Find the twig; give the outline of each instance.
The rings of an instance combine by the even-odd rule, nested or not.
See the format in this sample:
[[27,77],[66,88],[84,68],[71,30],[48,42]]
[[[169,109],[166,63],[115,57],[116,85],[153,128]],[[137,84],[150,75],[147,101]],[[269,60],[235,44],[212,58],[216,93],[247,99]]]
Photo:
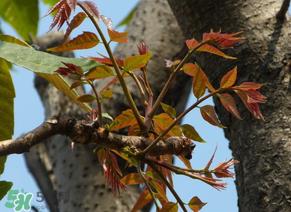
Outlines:
[[283,2],[280,9],[277,14],[276,17],[278,20],[283,21],[285,20],[286,16],[286,14],[288,10],[290,4],[290,0],[283,0]]
[[[87,123],[83,120],[77,120],[67,117],[54,117],[49,119],[33,130],[14,140],[0,141],[0,156],[12,154],[20,154],[28,151],[32,147],[55,135],[66,135],[76,143],[87,145],[89,144],[98,147],[100,146],[115,150],[122,151],[123,148],[128,147],[140,151],[150,145],[153,142],[144,137],[140,136],[127,136],[109,132],[101,127],[95,126],[95,123]],[[152,150],[149,155],[156,156],[170,154],[187,156],[192,154],[193,146],[192,141],[186,138],[180,137],[171,137],[164,141],[160,141]]]
[[157,210],[158,210],[160,209],[155,196],[153,191],[150,185],[149,184],[149,183],[144,176],[144,175],[140,167],[138,167],[138,171],[143,180],[151,195],[154,201],[154,203],[156,206]]
[[137,107],[130,93],[123,77],[122,76],[121,71],[119,67],[109,45],[109,44],[106,39],[95,18],[82,4],[78,3],[78,4],[81,8],[87,15],[95,27],[100,36],[104,46],[113,64],[113,66],[119,80],[121,86],[129,104],[138,123],[141,129],[141,130],[145,130],[145,126]]
[[163,182],[164,182],[171,192],[176,199],[178,203],[184,212],[187,212],[187,209],[185,207],[183,202],[175,190],[172,186],[164,176],[153,163],[150,162],[149,164],[152,168],[158,175]]
[[179,115],[168,128],[161,133],[152,143],[152,144],[145,149],[139,154],[144,155],[151,151],[154,146],[172,129],[176,124],[180,122],[185,115],[186,115],[196,107],[202,102],[220,92],[222,92],[223,91],[219,89],[214,92],[209,94],[198,100],[192,105],[180,114]]
[[102,110],[100,101],[98,93],[96,90],[96,89],[93,83],[89,81],[90,82],[88,82],[92,89],[95,95],[96,99],[96,101],[98,109],[98,122],[101,127],[102,125]]

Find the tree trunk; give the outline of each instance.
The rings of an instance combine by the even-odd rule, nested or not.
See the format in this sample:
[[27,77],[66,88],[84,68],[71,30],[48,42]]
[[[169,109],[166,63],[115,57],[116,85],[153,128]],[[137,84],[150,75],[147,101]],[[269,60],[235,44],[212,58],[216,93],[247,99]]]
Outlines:
[[[128,189],[119,196],[114,196],[111,191],[106,185],[103,175],[92,150],[80,145],[76,145],[74,149],[70,149],[70,141],[64,137],[60,136],[54,136],[53,141],[38,145],[32,149],[30,153],[26,154],[26,160],[31,171],[45,196],[51,211],[71,212],[78,211],[129,211],[132,207],[139,194],[138,188],[132,188]],[[154,60],[149,65],[149,76],[155,96],[158,94],[169,73],[164,69],[164,58],[172,58],[180,49],[184,39],[166,0],[144,0],[139,5],[135,17],[128,27],[129,35],[129,43],[126,45],[121,45],[117,47],[116,52],[117,56],[129,55],[137,52],[136,45],[140,40],[145,40],[153,53]],[[80,116],[84,117],[79,108],[62,95],[62,94],[43,80],[37,78],[36,83],[36,87],[41,97],[46,113],[46,117],[60,114],[65,115]],[[185,77],[178,77],[171,87],[172,94],[168,95],[167,101],[178,108],[180,111],[184,108],[190,87],[179,82],[185,82]],[[104,110],[112,115],[115,115],[128,108],[120,87],[116,86],[113,90],[115,94],[113,98],[104,104]],[[47,36],[39,39],[38,44],[43,50],[50,46],[54,46],[62,39],[59,35],[52,38]],[[136,100],[139,100],[137,89],[133,83],[129,80],[128,84]],[[179,91],[185,95],[174,95]],[[101,86],[102,83],[97,83],[97,88]]]
[[197,59],[216,85],[223,74],[237,63],[239,70],[239,81],[253,81],[265,84],[263,92],[269,99],[262,109],[265,118],[265,122],[254,120],[248,112],[243,111],[244,121],[239,121],[227,114],[216,100],[216,108],[220,118],[227,127],[224,135],[229,139],[234,158],[240,161],[236,168],[236,183],[238,194],[238,203],[240,212],[272,212],[276,211],[285,212],[291,211],[291,173],[290,169],[291,153],[291,84],[290,80],[291,68],[291,24],[290,19],[283,21],[276,20],[276,15],[283,1],[275,0],[226,0],[222,1],[208,0],[186,0],[182,1],[168,0],[168,1],[185,36],[199,38],[203,32],[207,32],[212,29],[225,32],[237,32],[242,31],[246,41],[230,53],[240,59],[231,63],[212,57],[207,57],[207,62],[198,55]]

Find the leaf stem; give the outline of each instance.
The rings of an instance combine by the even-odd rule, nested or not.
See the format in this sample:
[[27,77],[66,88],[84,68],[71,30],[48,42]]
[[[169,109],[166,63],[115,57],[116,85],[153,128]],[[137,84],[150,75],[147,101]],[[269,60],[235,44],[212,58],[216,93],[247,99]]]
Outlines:
[[91,82],[93,81],[88,81],[88,83],[91,87],[95,95],[96,99],[97,106],[98,110],[98,122],[101,127],[102,125],[102,111],[101,104],[98,93],[93,83]]
[[129,104],[138,123],[141,129],[144,130],[145,128],[145,126],[140,114],[134,101],[128,89],[124,79],[122,76],[121,71],[112,52],[111,48],[98,24],[95,18],[83,5],[78,3],[78,4],[81,8],[87,15],[95,27],[97,31],[100,36],[104,46],[111,60],[112,60],[113,66],[119,80],[121,86]]

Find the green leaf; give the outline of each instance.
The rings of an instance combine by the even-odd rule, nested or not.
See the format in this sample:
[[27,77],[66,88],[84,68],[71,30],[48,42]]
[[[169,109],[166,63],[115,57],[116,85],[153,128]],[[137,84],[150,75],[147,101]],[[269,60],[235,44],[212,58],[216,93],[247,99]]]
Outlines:
[[0,200],[4,199],[3,198],[11,188],[13,184],[12,182],[4,181],[0,181]]
[[94,101],[96,99],[95,96],[89,95],[90,94],[86,94],[78,97],[78,101],[83,102],[87,102],[88,103]]
[[1,156],[0,159],[0,175],[3,174],[5,166],[5,164],[7,157],[5,156]]
[[185,124],[181,126],[183,133],[186,137],[192,140],[197,141],[202,143],[206,143],[205,142],[200,136],[193,126],[192,126],[188,124]]
[[38,12],[38,0],[1,0],[0,3],[0,17],[14,28],[20,36],[22,36],[25,40],[29,40],[29,35],[36,35],[37,31],[39,15]]
[[172,117],[176,117],[176,113],[177,115],[175,108],[174,108],[171,106],[164,103],[161,103],[161,104],[163,111]]
[[166,203],[160,211],[161,212],[178,212],[178,205],[177,203],[169,202],[167,203]]
[[97,66],[96,68],[92,69],[85,74],[86,79],[91,80],[106,78],[108,77],[115,76],[114,72],[113,72],[112,68],[109,68],[111,67],[104,65],[100,65],[102,66]]
[[10,69],[10,65],[4,60],[0,58],[0,103],[1,101],[0,108],[0,115],[1,119],[0,130],[0,141],[9,139],[12,137],[14,126],[14,101],[15,93],[14,88],[9,69]]
[[149,61],[152,55],[150,54],[152,53],[147,53],[143,55],[136,55],[127,57],[124,62],[124,69],[126,72],[131,71],[135,69],[138,69],[144,67]]
[[125,17],[118,23],[116,27],[124,26],[128,25],[131,20],[132,20],[135,13],[137,9],[137,5],[125,16],[127,17]]
[[0,57],[14,64],[25,68],[36,73],[50,82],[57,88],[69,97],[75,102],[83,109],[88,112],[92,109],[87,104],[81,103],[77,100],[79,95],[75,90],[71,90],[69,85],[64,78],[54,72],[60,67],[63,66],[63,63],[70,63],[81,67],[85,71],[95,67],[99,64],[98,63],[84,59],[80,58],[70,58],[62,57],[58,56],[35,50],[31,48],[9,43],[0,41]]
[[44,3],[49,5],[52,6],[56,4],[59,0],[43,0]]

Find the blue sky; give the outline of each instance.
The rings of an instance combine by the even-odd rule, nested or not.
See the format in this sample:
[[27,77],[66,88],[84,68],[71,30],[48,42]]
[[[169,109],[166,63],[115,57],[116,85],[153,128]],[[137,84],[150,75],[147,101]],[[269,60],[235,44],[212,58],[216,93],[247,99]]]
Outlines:
[[[44,112],[39,98],[33,86],[33,73],[16,67],[12,74],[16,90],[15,109],[15,131],[14,138],[34,128],[42,122],[44,118]],[[186,203],[194,196],[199,196],[202,201],[208,203],[201,212],[223,211],[230,212],[234,212],[238,211],[237,206],[237,199],[236,190],[232,179],[226,180],[228,187],[222,191],[218,191],[203,183],[185,177],[175,176],[174,179],[176,191]],[[198,110],[192,112],[185,118],[184,123],[188,123],[193,124],[207,142],[206,144],[197,144],[194,152],[193,159],[191,160],[193,167],[202,168],[207,162],[211,156],[216,146],[218,146],[217,153],[213,165],[231,158],[231,154],[228,148],[228,142],[225,138],[221,129],[211,126],[202,120]],[[27,170],[21,155],[11,155],[8,159],[5,172],[1,179],[9,180],[14,182],[13,189],[22,189],[26,192],[30,192],[36,195],[39,190],[30,174]],[[137,2],[137,0],[129,0],[116,3],[114,0],[97,0],[96,3],[103,14],[111,18],[115,24],[119,22]],[[40,19],[39,30],[39,35],[44,34],[48,29],[50,22],[50,17]],[[7,25],[3,23],[4,32],[8,34],[16,35],[13,29]],[[2,205],[6,202],[5,198],[0,204],[0,211],[6,212],[11,211]],[[93,51],[80,51],[77,55],[92,55]],[[48,8],[41,4],[41,17],[45,14]],[[86,23],[81,30],[88,30],[91,26]],[[41,207],[43,203],[36,202],[34,197],[34,205]],[[189,105],[194,102],[194,98],[190,98],[188,104]],[[212,101],[209,101],[205,104],[212,104]],[[178,160],[177,165],[181,165]]]

